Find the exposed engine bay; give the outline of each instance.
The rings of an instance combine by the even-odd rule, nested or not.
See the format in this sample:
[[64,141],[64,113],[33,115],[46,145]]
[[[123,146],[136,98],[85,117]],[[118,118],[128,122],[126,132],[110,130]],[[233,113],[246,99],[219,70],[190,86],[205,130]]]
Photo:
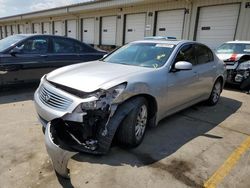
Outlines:
[[243,89],[250,87],[250,55],[243,55],[238,61],[234,62],[224,62],[226,63],[227,73],[227,82],[231,84],[239,84],[242,90]]

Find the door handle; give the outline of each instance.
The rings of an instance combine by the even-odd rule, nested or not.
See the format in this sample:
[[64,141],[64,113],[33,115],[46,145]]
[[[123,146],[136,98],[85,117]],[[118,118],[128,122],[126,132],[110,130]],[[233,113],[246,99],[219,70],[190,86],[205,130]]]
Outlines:
[[49,56],[47,55],[40,55],[40,57],[44,57],[45,58]]

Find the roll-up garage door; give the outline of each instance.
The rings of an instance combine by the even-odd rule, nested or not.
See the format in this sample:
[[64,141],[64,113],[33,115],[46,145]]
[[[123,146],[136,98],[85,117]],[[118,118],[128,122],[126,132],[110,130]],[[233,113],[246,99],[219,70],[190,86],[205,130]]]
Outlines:
[[93,18],[85,18],[87,19],[83,19],[82,26],[82,34],[83,42],[87,43],[88,44],[94,44],[94,35],[95,25],[94,27],[95,23],[95,19]]
[[102,31],[101,36],[102,36],[101,39],[101,44],[106,45],[115,45],[116,43],[116,32],[117,24],[117,20],[116,16],[106,16],[108,17],[103,17],[102,20],[102,28],[101,33]]
[[24,27],[24,31],[26,32],[23,32],[28,34],[32,32],[32,29],[30,24],[28,23],[26,23]]
[[2,39],[3,38],[2,27],[1,25],[0,27],[0,39]]
[[12,25],[12,31],[13,35],[16,34],[18,34],[17,27],[16,25]]
[[177,39],[181,39],[182,37],[183,30],[184,18],[185,14],[184,9],[181,10],[162,11],[161,11],[157,13],[157,19],[156,32],[156,36],[167,36],[176,37]]
[[40,33],[40,24],[38,23],[34,23],[33,26],[33,33]]
[[196,38],[197,41],[201,42],[206,44],[212,48],[216,48],[217,47],[224,42],[232,40],[234,40],[234,37],[236,29],[239,12],[240,5],[238,4],[232,4],[228,5],[224,5],[216,6],[204,7],[200,8],[199,18],[198,22]]
[[77,21],[75,20],[68,20],[67,23],[67,36],[73,38],[77,39]]
[[132,42],[130,41],[140,40],[144,38],[145,34],[145,28],[146,18],[146,14],[142,13],[140,14],[134,14],[126,15],[126,19],[125,34],[125,43]]
[[2,26],[2,37],[5,38],[6,36],[6,26]]
[[57,35],[63,36],[63,25],[62,21],[55,21],[54,24],[54,34]]
[[43,34],[51,34],[51,26],[50,22],[44,22],[43,25]]
[[11,36],[12,34],[11,30],[12,30],[10,25],[8,25],[7,28],[7,36]]
[[24,25],[23,24],[19,24],[18,27],[18,32],[19,34],[23,34],[24,32]]

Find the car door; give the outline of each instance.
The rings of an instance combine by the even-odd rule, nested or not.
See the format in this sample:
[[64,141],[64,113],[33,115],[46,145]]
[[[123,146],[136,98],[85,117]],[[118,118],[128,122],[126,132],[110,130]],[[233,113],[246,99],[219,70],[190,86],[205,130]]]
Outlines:
[[51,66],[56,67],[60,67],[77,63],[84,61],[84,58],[80,56],[78,50],[76,41],[68,38],[62,37],[52,37],[52,51],[49,55],[47,61]]
[[46,59],[49,47],[49,41],[48,37],[42,36],[37,36],[26,39],[13,48],[19,49],[15,53],[11,53],[11,49],[6,55],[2,56],[1,62],[1,67],[2,73],[1,75],[3,84],[14,84],[27,82],[31,82],[39,80],[46,71],[47,68],[44,66],[44,62]]
[[[195,67],[196,65],[196,61],[194,51],[194,45],[192,44],[187,44],[183,46],[182,46],[178,52],[173,62],[171,70],[168,72],[167,79],[167,91],[168,95],[167,100],[167,106],[166,110],[172,110],[180,108],[186,104],[193,101],[197,96],[197,91],[199,86],[198,81],[198,75],[197,71]],[[174,69],[175,63],[179,62],[180,61],[186,61],[192,64],[193,66],[192,70],[185,70],[175,71]]]
[[90,46],[87,45],[83,43],[77,42],[75,45],[75,47],[79,57],[80,57],[81,62],[84,62],[97,60],[103,58],[103,57],[106,53],[104,51],[102,52],[99,51]]
[[209,48],[204,45],[200,44],[195,44],[195,54],[197,62],[197,66],[196,64],[195,69],[198,72],[199,76],[198,86],[199,86],[196,91],[198,92],[196,93],[200,93],[200,97],[207,96],[210,94],[211,90],[212,90],[214,78],[216,73],[216,68],[212,51]]

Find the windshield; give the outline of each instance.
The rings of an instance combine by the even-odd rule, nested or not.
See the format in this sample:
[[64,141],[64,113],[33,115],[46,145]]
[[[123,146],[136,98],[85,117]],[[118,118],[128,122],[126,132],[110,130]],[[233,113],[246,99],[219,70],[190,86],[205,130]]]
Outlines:
[[250,54],[250,44],[238,43],[227,43],[223,44],[219,47],[217,48],[216,52],[219,54],[233,54],[231,53],[240,54]]
[[175,45],[162,43],[134,43],[123,46],[119,49],[104,59],[103,61],[110,63],[121,64],[137,66],[148,67],[157,68],[163,66],[166,62],[174,49]]
[[12,35],[14,36],[10,36],[5,38],[1,40],[0,41],[0,52],[1,52],[10,47],[14,44],[21,40],[25,38],[25,36],[21,35]]

